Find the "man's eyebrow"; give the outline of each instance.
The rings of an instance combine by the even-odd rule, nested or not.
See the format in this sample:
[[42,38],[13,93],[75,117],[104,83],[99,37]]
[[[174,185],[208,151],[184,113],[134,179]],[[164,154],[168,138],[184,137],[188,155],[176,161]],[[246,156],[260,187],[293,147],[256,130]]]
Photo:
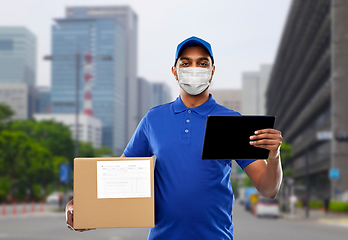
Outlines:
[[180,57],[180,60],[190,60],[190,58],[186,57]]
[[205,60],[209,61],[209,58],[205,57],[201,57],[203,58],[199,58],[199,60]]
[[[209,58],[207,57],[202,57],[197,59],[200,61],[205,61],[203,60],[209,61]],[[183,60],[192,60],[188,57],[181,57],[178,59]]]

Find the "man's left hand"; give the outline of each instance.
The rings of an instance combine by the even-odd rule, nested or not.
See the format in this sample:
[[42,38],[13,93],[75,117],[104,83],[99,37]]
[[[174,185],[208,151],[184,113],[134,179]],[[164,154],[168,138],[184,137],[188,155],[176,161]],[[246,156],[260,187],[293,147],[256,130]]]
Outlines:
[[280,157],[280,148],[282,141],[282,139],[281,132],[277,130],[273,129],[261,129],[263,130],[259,130],[255,131],[254,135],[250,136],[250,145],[270,150],[269,155],[269,159],[275,159]]

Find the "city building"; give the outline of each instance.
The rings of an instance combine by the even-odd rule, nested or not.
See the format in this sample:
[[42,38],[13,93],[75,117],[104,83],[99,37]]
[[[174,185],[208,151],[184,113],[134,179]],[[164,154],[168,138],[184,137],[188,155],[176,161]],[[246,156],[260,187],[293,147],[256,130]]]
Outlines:
[[260,66],[260,70],[256,71],[242,72],[242,107],[241,114],[258,115],[264,115],[266,112],[266,97],[265,95],[272,68],[272,65],[267,65],[265,64]]
[[[18,118],[23,119],[30,118],[35,110],[35,96],[36,68],[36,38],[34,34],[25,27],[8,27],[0,26],[0,82],[2,91],[1,102],[5,103],[11,106],[16,113],[13,119]],[[20,92],[27,95],[24,95],[17,94]],[[14,96],[8,95],[9,93],[14,94]]]
[[[86,85],[84,79],[84,67],[86,63],[85,59],[88,54],[93,55],[91,75],[93,78],[90,89],[92,97],[93,115],[102,121],[102,144],[111,148],[116,155],[121,155],[137,125],[137,81],[136,77],[137,71],[137,62],[136,58],[137,52],[136,44],[137,38],[137,15],[128,7],[68,7],[66,11],[66,18],[56,19],[52,29],[52,57],[51,113],[75,113],[77,108],[80,113],[83,107],[84,91]],[[76,103],[76,87],[79,97]],[[79,61],[76,61],[77,56]]]
[[344,193],[348,193],[348,114],[347,110],[348,96],[348,56],[347,52],[348,46],[347,30],[348,26],[348,1],[330,0],[306,1],[294,0],[291,5],[277,54],[267,91],[267,114],[276,115],[276,128],[282,131],[284,141],[292,146],[292,157],[285,162],[284,168],[288,167],[293,169],[296,194],[300,197],[306,197],[304,188],[308,176],[309,182],[311,199],[322,199],[326,194],[331,195],[331,199],[341,200]]
[[138,123],[142,119],[153,106],[153,88],[152,83],[141,77],[139,77],[138,80]]
[[242,103],[241,101],[242,93],[241,89],[210,89],[209,92],[210,92],[217,103],[235,111],[240,112],[241,112]]
[[0,103],[4,103],[10,107],[14,111],[14,115],[11,119],[27,119],[32,117],[33,112],[32,112],[35,107],[34,105],[35,101],[34,97],[35,95],[33,88],[29,87],[27,83],[0,83]]
[[160,83],[160,82],[158,83],[152,83],[153,89],[152,91],[153,95],[153,103],[152,101],[153,106],[155,106],[169,102],[173,101],[172,100],[171,94],[171,90],[169,86],[165,83]]
[[152,107],[160,105],[172,101],[171,94],[171,90],[169,86],[165,83],[158,82],[154,82],[154,83],[146,80],[145,78],[139,77],[138,80],[138,123],[143,118]]
[[[78,126],[79,132],[79,141],[86,142],[91,142],[94,148],[98,148],[101,147],[102,139],[102,123],[100,119],[84,114],[80,114],[79,117],[79,128]],[[76,127],[76,119],[74,114],[34,114],[34,119],[38,121],[47,120],[53,120],[57,122],[63,123],[64,125],[68,126],[72,134],[73,139],[76,139],[76,135],[75,131]]]
[[[66,7],[66,18],[71,20],[75,19],[76,20],[86,18],[94,19],[98,21],[104,19],[109,21],[113,20],[123,27],[124,33],[121,34],[119,30],[114,29],[114,38],[122,38],[122,47],[120,44],[116,44],[115,48],[121,48],[125,51],[125,55],[119,53],[119,49],[117,51],[114,56],[115,57],[120,54],[122,58],[121,62],[116,63],[116,67],[121,64],[122,72],[124,67],[126,72],[121,74],[125,76],[125,86],[121,87],[125,89],[124,93],[125,95],[124,108],[126,120],[124,121],[125,127],[119,125],[119,121],[115,121],[115,128],[119,128],[119,130],[126,130],[124,141],[127,144],[136,129],[138,122],[137,114],[138,116],[137,82],[137,59],[138,47],[137,43],[138,39],[138,18],[136,13],[128,6],[97,6],[89,7],[78,6],[74,7]],[[112,39],[103,37],[96,44],[97,48],[106,50],[112,44]],[[117,154],[122,153],[125,143],[123,147],[118,146],[117,141],[121,141],[120,139],[116,140],[117,147],[115,149]],[[104,28],[103,31],[112,33],[112,28]],[[115,75],[117,75],[120,70],[115,68]],[[96,31],[97,35],[101,33]],[[121,112],[117,109],[118,114]]]
[[50,92],[51,94],[50,87],[48,87],[41,86],[36,88],[36,113],[50,113]]

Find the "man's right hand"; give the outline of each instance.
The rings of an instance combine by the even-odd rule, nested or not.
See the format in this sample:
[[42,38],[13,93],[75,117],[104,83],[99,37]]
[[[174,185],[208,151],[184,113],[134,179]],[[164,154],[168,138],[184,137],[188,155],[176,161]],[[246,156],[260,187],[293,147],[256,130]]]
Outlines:
[[75,229],[73,226],[73,198],[66,206],[65,213],[66,211],[66,221],[67,227],[71,230],[82,232],[90,230],[96,230],[94,229]]

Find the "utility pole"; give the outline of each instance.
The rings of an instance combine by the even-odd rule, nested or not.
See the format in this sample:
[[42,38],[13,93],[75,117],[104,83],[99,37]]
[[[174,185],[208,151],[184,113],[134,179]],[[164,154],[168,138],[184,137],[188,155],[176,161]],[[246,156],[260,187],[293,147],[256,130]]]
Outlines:
[[306,177],[306,218],[309,218],[309,205],[310,191],[309,174],[309,149],[306,150],[305,161]]
[[[79,51],[78,50],[75,54],[75,141],[74,156],[78,158],[79,152],[79,90],[80,74],[81,64],[80,66],[81,60],[81,55]],[[62,56],[57,55],[59,56],[46,55],[48,56],[44,56],[44,60],[48,60],[51,61],[59,59],[71,59],[71,56],[66,56],[62,55]],[[112,56],[106,55],[101,55],[103,56],[98,56],[104,61],[111,61],[113,60]]]
[[75,157],[78,157],[79,153],[79,85],[80,67],[80,53],[78,52],[76,52],[75,57],[75,63],[76,79],[75,94]]

